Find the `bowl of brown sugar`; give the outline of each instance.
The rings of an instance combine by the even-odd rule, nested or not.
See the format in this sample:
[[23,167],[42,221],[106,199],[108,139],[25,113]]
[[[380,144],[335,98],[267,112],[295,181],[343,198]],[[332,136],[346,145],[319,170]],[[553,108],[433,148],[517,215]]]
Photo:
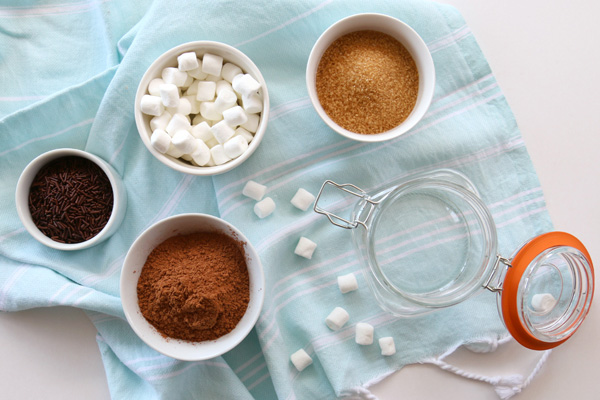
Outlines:
[[400,20],[386,15],[369,13],[354,15],[340,20],[327,29],[315,43],[309,57],[306,70],[307,89],[312,103],[319,116],[329,127],[344,137],[362,142],[378,142],[393,139],[412,129],[424,116],[432,100],[435,86],[435,70],[433,60],[425,42],[412,28]]
[[219,218],[203,214],[181,214],[161,220],[144,231],[134,242],[127,253],[121,273],[120,290],[123,307],[127,319],[132,328],[145,343],[160,353],[179,360],[192,361],[211,359],[231,350],[245,338],[254,326],[261,311],[264,299],[264,274],[258,254],[243,234],[232,225]]
[[45,246],[60,250],[80,250],[99,244],[117,231],[124,217],[127,205],[126,189],[120,177],[110,164],[94,154],[78,149],[64,148],[49,151],[38,156],[28,164],[21,174],[16,187],[15,199],[19,218],[30,235]]

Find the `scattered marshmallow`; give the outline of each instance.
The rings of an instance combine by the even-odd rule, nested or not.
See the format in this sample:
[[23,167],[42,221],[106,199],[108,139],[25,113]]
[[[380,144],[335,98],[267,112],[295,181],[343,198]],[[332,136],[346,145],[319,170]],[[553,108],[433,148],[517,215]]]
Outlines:
[[200,112],[201,116],[208,120],[213,121],[220,121],[222,118],[222,113],[218,111],[216,107],[215,106],[214,102],[205,101],[200,103]]
[[231,160],[238,157],[245,152],[248,148],[248,144],[246,140],[241,136],[234,136],[223,144],[225,153]]
[[309,192],[302,188],[299,188],[296,193],[291,200],[292,205],[305,212],[315,200],[315,196]]
[[190,110],[189,114],[193,114],[195,115],[200,113],[200,102],[197,101],[196,96],[197,95],[189,95],[185,94],[181,99],[187,99],[187,100],[190,104]]
[[184,115],[180,114],[174,114],[171,118],[165,129],[169,135],[174,136],[177,131],[184,130],[191,130],[191,125],[188,119]]
[[355,338],[355,342],[360,345],[371,345],[373,342],[374,327],[370,324],[361,322],[356,324]]
[[390,356],[395,354],[396,350],[394,341],[393,337],[383,337],[379,339],[379,345],[381,349],[381,354],[384,356]]
[[175,145],[171,143],[169,148],[165,154],[175,158],[179,158],[183,156],[185,154],[182,152],[173,146]]
[[210,149],[211,154],[212,158],[216,165],[220,165],[225,163],[231,159],[225,154],[224,147],[220,144],[218,144],[211,148]]
[[226,121],[229,126],[238,126],[243,124],[247,122],[248,118],[246,113],[242,107],[238,106],[234,106],[227,109],[222,112],[223,119]]
[[348,322],[349,318],[348,312],[344,309],[340,307],[335,307],[333,311],[328,315],[325,321],[327,325],[330,329],[335,331],[340,329],[344,325]]
[[199,81],[196,87],[196,99],[199,101],[211,101],[214,99],[216,91],[216,86],[215,82],[209,81]]
[[262,185],[254,181],[250,180],[246,184],[243,189],[242,194],[257,201],[259,201],[263,198],[267,188],[265,185]]
[[195,139],[197,143],[196,148],[190,155],[193,161],[200,166],[205,166],[211,159],[211,152],[208,146],[203,141],[199,139]]
[[216,76],[220,76],[223,64],[223,57],[209,53],[205,53],[202,60],[202,72],[207,74]]
[[141,97],[140,107],[141,111],[145,114],[155,116],[159,116],[165,111],[163,103],[161,97],[149,95],[145,95]]
[[232,86],[235,91],[240,93],[243,95],[249,96],[251,93],[256,92],[260,89],[261,85],[259,82],[254,79],[251,75],[247,74],[239,74],[232,79]]
[[243,74],[243,71],[236,65],[232,63],[226,63],[222,65],[221,75],[225,81],[231,83],[234,77],[240,74]]
[[317,246],[317,244],[305,237],[301,237],[294,251],[294,253],[307,259],[311,259],[314,252]]
[[173,84],[178,87],[183,87],[186,82],[188,78],[188,73],[181,71],[177,68],[173,67],[168,67],[163,69],[162,73],[162,77],[163,81],[167,84]]
[[226,110],[230,109],[236,105],[238,100],[236,95],[233,91],[229,90],[221,90],[217,96],[214,102],[216,109],[221,113]]
[[173,108],[167,108],[168,111],[172,114],[176,114],[176,113],[188,116],[190,114],[192,110],[192,104],[189,99],[185,97],[180,97],[179,101],[177,106]]
[[195,138],[186,130],[181,130],[176,132],[172,139],[172,143],[175,148],[180,151],[184,154],[189,155],[195,151],[197,146],[197,142]]
[[183,53],[177,57],[178,65],[178,69],[181,71],[186,71],[193,70],[199,67],[199,63],[195,52],[187,52]]
[[262,200],[256,203],[254,207],[254,211],[257,216],[262,219],[272,214],[276,207],[276,205],[272,198],[267,197]]
[[300,349],[291,355],[290,359],[293,364],[298,371],[302,371],[303,370],[307,367],[312,364],[313,360],[312,359],[306,352],[304,349]]
[[238,135],[244,137],[248,144],[249,143],[253,140],[254,136],[249,132],[245,129],[241,127],[238,127],[235,131],[235,135],[238,136]]
[[557,302],[553,295],[549,293],[540,293],[542,294],[537,294],[532,297],[531,304],[532,308],[536,311],[542,313],[546,313],[553,309]]
[[235,135],[235,129],[231,128],[224,120],[217,123],[210,128],[213,135],[217,140],[221,144],[223,144]]
[[348,273],[350,274],[342,275],[337,277],[338,286],[342,294],[343,293],[344,294],[358,289],[358,285],[357,280],[354,274],[355,273]]
[[151,143],[154,148],[158,151],[163,154],[167,152],[171,145],[171,137],[165,131],[161,129],[156,129],[158,130],[154,130],[151,136]]
[[179,103],[179,90],[177,86],[171,83],[165,83],[159,87],[160,92],[160,96],[165,107],[177,107]]
[[195,79],[199,80],[203,80],[207,77],[207,73],[202,72],[202,61],[199,59],[197,59],[198,67],[194,69],[190,70],[187,71],[187,74]]

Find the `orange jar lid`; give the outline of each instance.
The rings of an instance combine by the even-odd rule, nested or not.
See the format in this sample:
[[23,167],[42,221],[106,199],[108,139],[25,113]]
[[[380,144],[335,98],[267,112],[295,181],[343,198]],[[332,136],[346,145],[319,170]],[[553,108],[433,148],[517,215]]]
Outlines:
[[556,347],[571,337],[585,319],[592,301],[594,289],[594,273],[591,257],[581,242],[572,235],[562,232],[550,232],[536,237],[524,245],[513,257],[504,279],[500,301],[502,314],[506,327],[514,338],[525,347],[536,350],[544,350]]

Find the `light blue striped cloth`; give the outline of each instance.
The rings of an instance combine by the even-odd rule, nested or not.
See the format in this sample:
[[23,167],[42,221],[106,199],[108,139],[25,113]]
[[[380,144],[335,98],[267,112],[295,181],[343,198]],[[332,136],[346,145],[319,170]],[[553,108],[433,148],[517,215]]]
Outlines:
[[[322,216],[296,209],[288,202],[300,186],[315,194],[323,181],[351,182],[367,190],[411,173],[445,167],[459,170],[471,178],[497,221],[500,252],[507,256],[525,239],[551,229],[542,191],[510,109],[473,36],[458,12],[450,7],[424,1],[218,1],[156,1],[109,0],[13,1],[14,6],[0,5],[0,173],[0,310],[8,311],[62,305],[85,309],[98,331],[98,344],[105,364],[111,395],[116,399],[185,398],[253,398],[308,399],[360,394],[360,388],[410,363],[417,363],[468,341],[497,337],[505,333],[492,293],[485,293],[448,310],[413,319],[396,319],[380,310],[368,290],[351,245],[350,232],[332,227]],[[267,289],[264,309],[255,329],[244,342],[222,357],[203,362],[180,362],[161,355],[143,344],[125,322],[119,297],[119,273],[128,247],[145,228],[167,216],[188,212],[201,212],[223,217],[241,229],[258,250],[265,268]],[[134,94],[143,72],[158,55],[177,44],[195,40],[217,40],[237,47],[257,63],[267,81],[272,107],[267,133],[257,152],[240,168],[213,178],[193,177],[174,172],[153,158],[140,141],[133,119]],[[360,12],[380,12],[399,18],[413,27],[428,44],[436,64],[437,84],[433,103],[421,123],[407,135],[387,143],[366,144],[345,140],[324,126],[308,100],[304,74],[309,53],[318,36],[336,20]],[[129,202],[124,223],[111,239],[92,249],[66,253],[44,247],[31,238],[18,220],[14,202],[14,189],[21,170],[38,154],[61,146],[85,149],[108,160],[125,179]],[[253,201],[240,194],[249,178],[268,186],[268,193],[278,205],[274,214],[262,221],[252,212]],[[381,357],[378,346],[357,346],[354,342],[354,325],[362,320],[375,326],[375,337],[393,336],[398,352],[392,357]],[[352,319],[341,331],[331,332],[323,321],[334,305],[348,309]],[[299,236],[309,237],[319,245],[311,261],[293,254]],[[356,272],[360,289],[342,296],[336,286],[336,276]],[[300,374],[290,363],[289,355],[303,347],[315,361]]]

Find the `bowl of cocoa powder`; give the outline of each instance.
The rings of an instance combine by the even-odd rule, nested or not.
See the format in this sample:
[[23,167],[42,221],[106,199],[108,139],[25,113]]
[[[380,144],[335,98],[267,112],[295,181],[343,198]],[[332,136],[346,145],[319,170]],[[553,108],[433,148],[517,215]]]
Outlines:
[[417,32],[404,22],[384,14],[366,13],[349,16],[335,23],[323,32],[311,50],[306,69],[306,82],[310,99],[318,115],[332,130],[349,139],[365,142],[380,142],[395,138],[411,130],[424,116],[432,100],[435,86],[435,70],[433,60],[427,46]]
[[261,311],[264,299],[264,274],[258,254],[243,234],[232,225],[219,218],[204,214],[181,214],[164,219],[151,226],[138,237],[129,249],[122,268],[120,293],[126,318],[134,331],[145,343],[160,353],[179,360],[192,361],[211,359],[231,350],[245,338],[254,326]]
[[30,235],[45,246],[60,250],[81,250],[98,244],[107,239],[117,231],[124,217],[127,205],[126,189],[120,177],[111,165],[98,156],[82,150],[69,148],[62,148],[49,151],[38,156],[28,164],[21,174],[16,187],[15,199],[19,218]]

